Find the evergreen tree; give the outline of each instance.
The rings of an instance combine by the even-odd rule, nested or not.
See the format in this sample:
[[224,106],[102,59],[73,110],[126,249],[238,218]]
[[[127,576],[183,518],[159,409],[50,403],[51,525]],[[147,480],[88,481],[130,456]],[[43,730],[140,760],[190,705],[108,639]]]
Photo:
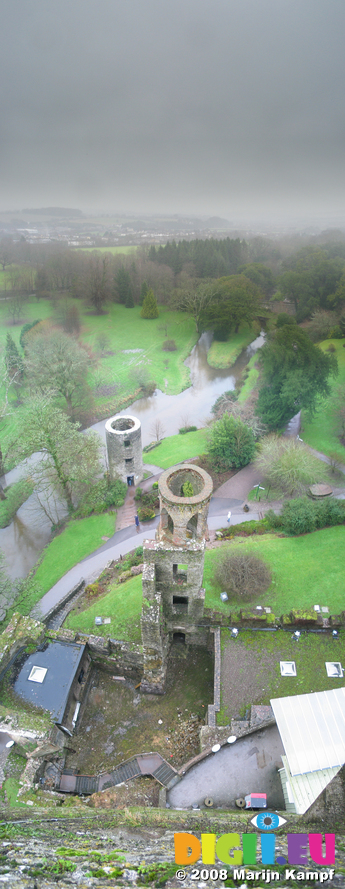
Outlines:
[[139,303],[142,307],[145,298],[149,290],[148,284],[147,283],[145,279],[141,287]]
[[159,315],[156,299],[152,289],[149,289],[144,299],[142,309],[140,314],[142,318],[149,319],[153,319],[158,317]]
[[[118,301],[119,302],[127,307],[127,301],[129,297],[131,290],[131,286],[130,275],[128,271],[122,265],[118,271],[115,280],[116,290]],[[133,303],[133,296],[132,301]]]
[[13,381],[16,386],[19,386],[23,379],[24,371],[24,365],[18,349],[11,335],[8,333],[6,338],[5,355],[5,362],[7,371],[9,378]]

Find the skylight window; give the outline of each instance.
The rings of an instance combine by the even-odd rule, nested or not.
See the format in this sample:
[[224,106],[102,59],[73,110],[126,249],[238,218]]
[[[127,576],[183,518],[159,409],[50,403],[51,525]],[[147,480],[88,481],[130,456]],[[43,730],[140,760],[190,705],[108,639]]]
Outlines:
[[34,665],[31,670],[28,680],[31,681],[39,683],[43,683],[44,680],[47,672],[47,668],[42,667]]
[[326,670],[327,672],[327,676],[331,678],[343,678],[343,670],[342,666],[340,662],[325,662]]
[[281,661],[280,664],[280,671],[282,676],[291,676],[295,677],[297,674],[295,662],[291,661]]

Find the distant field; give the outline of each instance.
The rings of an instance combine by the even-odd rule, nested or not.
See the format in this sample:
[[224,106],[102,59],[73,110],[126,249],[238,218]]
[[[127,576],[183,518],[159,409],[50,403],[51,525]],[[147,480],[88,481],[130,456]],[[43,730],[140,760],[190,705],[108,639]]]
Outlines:
[[331,343],[335,346],[339,370],[339,375],[330,381],[332,393],[328,398],[323,400],[321,406],[313,420],[309,421],[302,414],[302,427],[301,436],[305,442],[318,451],[327,455],[336,453],[341,461],[345,464],[345,448],[339,440],[340,424],[335,415],[335,409],[336,393],[340,386],[345,387],[345,350],[343,347],[345,340],[327,340],[319,344],[323,351],[326,351]]
[[118,245],[120,246],[104,247],[76,247],[72,249],[78,250],[84,252],[94,252],[92,251],[106,252],[114,254],[125,254],[135,253],[138,248],[136,245]]
[[233,334],[228,342],[223,342],[213,341],[207,355],[207,361],[210,366],[217,368],[224,368],[232,366],[243,350],[258,336],[258,329],[243,323],[240,330],[237,334]]

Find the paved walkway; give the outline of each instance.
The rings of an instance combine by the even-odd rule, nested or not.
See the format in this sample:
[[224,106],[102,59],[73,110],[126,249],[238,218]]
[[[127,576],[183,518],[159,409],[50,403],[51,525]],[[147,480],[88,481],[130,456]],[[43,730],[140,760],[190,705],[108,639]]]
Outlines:
[[267,809],[284,809],[284,802],[280,779],[277,770],[277,766],[281,767],[281,756],[284,750],[277,726],[270,726],[238,739],[235,743],[223,746],[220,751],[207,757],[203,761],[191,768],[182,779],[168,794],[169,805],[175,808],[189,808],[194,805],[203,806],[205,798],[210,797],[216,807],[235,808],[235,800],[252,792],[267,793]]
[[[134,520],[137,509],[134,498],[136,488],[129,488],[124,506],[118,512],[117,531],[104,545],[88,556],[63,576],[45,595],[35,607],[35,615],[43,616],[56,604],[82,579],[89,583],[95,580],[110,561],[117,560],[137,546],[143,545],[146,539],[153,539],[159,522],[158,515],[152,522],[146,523],[137,531]],[[218,488],[211,499],[208,517],[208,527],[211,532],[226,526],[228,512],[231,511],[231,523],[237,523],[257,519],[269,509],[274,509],[277,513],[281,508],[281,502],[266,502],[261,499],[250,501],[250,512],[244,512],[243,508],[250,490],[257,484],[262,484],[263,475],[250,463]],[[146,464],[146,469],[152,472],[153,476],[143,481],[139,487],[148,491],[153,481],[157,481],[164,470],[153,465]],[[338,488],[333,491],[339,499],[345,499],[345,488]],[[313,453],[325,462],[330,462],[327,457],[314,451]],[[341,471],[345,472],[345,466],[341,466]]]

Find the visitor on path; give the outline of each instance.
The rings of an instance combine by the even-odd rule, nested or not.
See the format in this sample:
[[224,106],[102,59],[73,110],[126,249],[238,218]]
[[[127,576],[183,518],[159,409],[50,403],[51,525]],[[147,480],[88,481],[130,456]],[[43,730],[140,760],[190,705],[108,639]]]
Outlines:
[[227,523],[230,524],[231,520],[231,511],[229,511],[227,517]]
[[138,515],[136,513],[135,519],[135,523],[137,531],[137,533],[139,533],[140,525],[140,523]]

